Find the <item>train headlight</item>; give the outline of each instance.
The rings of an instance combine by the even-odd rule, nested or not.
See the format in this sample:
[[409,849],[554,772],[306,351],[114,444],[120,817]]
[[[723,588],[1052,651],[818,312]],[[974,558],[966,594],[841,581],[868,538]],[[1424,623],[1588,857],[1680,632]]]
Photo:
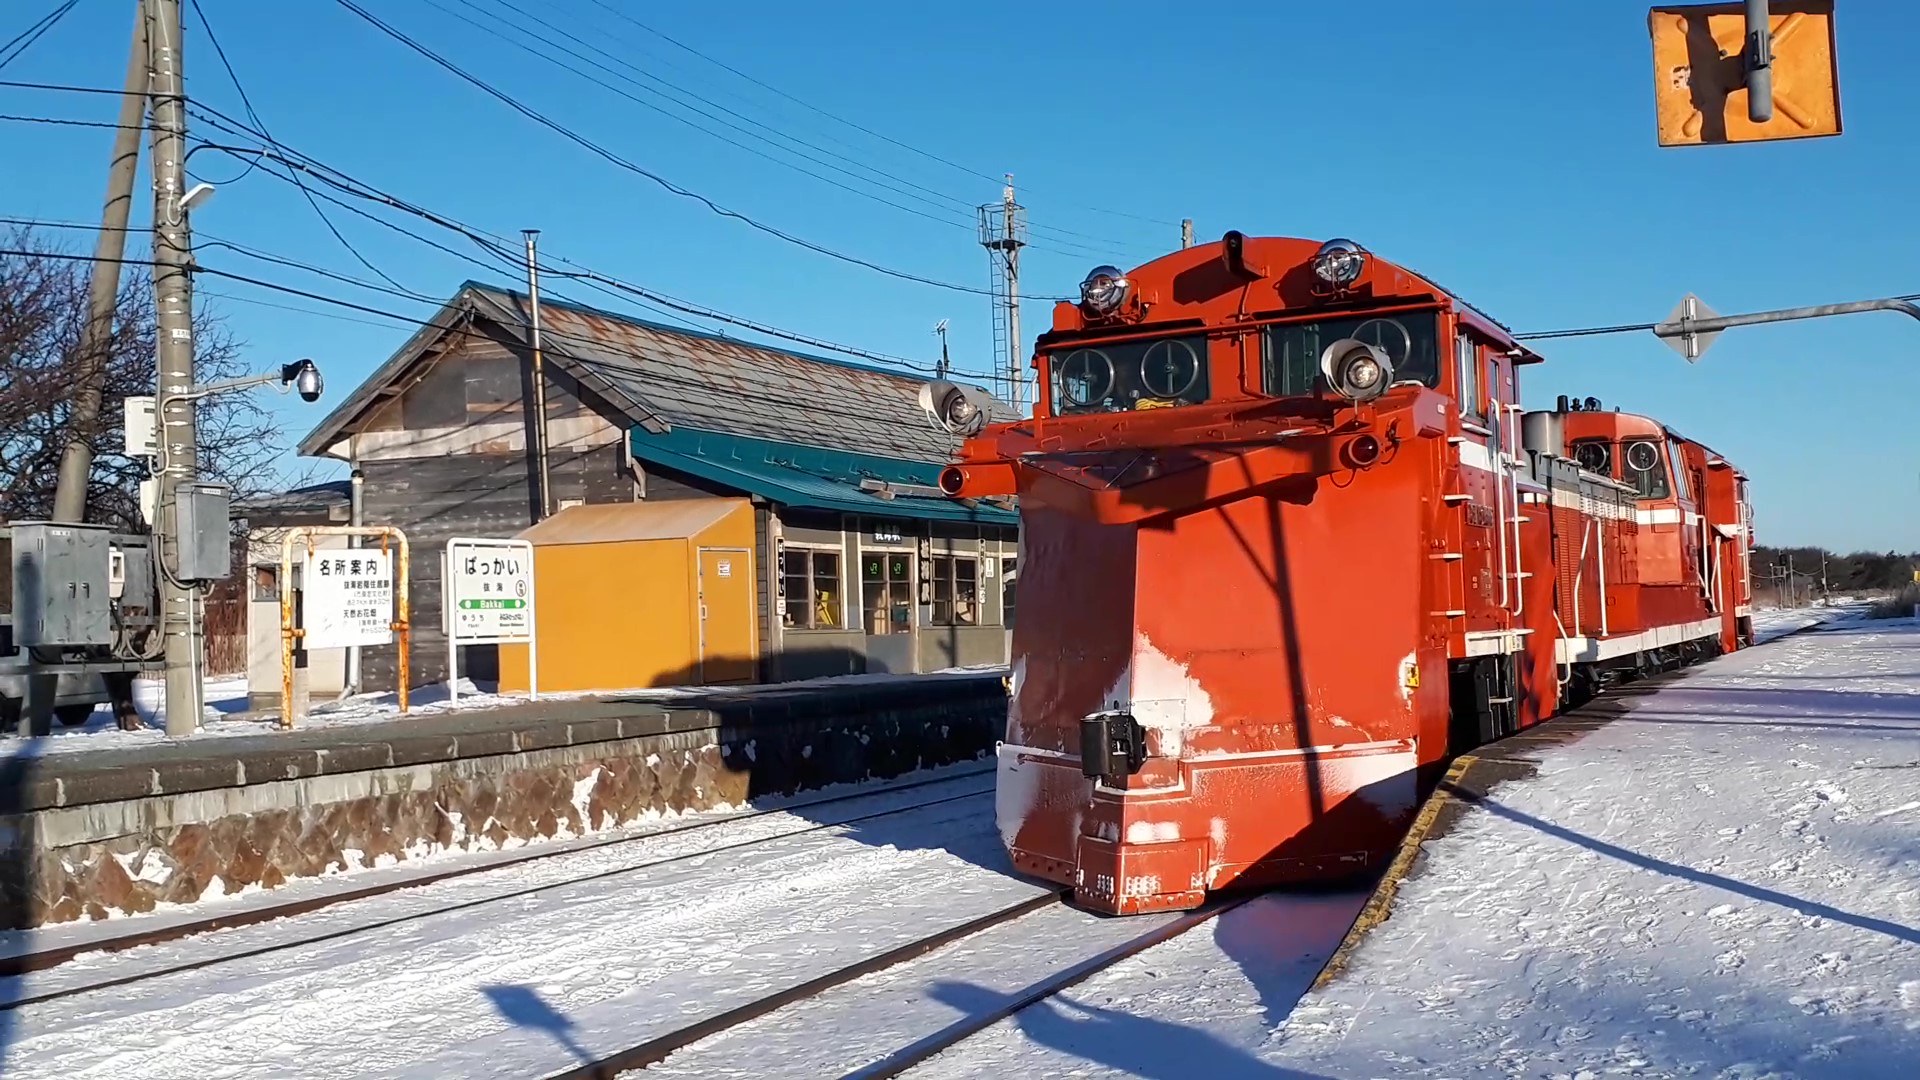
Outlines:
[[1386,353],[1378,347],[1350,338],[1334,341],[1324,350],[1321,359],[1322,372],[1333,391],[1356,402],[1370,400],[1380,395],[1392,382],[1392,365]]
[[1325,243],[1314,256],[1311,264],[1314,273],[1330,286],[1343,287],[1351,285],[1359,278],[1365,267],[1367,259],[1367,252],[1353,241],[1345,239],[1334,239]]
[[1100,315],[1109,315],[1118,310],[1125,301],[1130,291],[1131,283],[1121,270],[1111,265],[1103,265],[1093,270],[1081,283],[1082,304],[1091,311]]

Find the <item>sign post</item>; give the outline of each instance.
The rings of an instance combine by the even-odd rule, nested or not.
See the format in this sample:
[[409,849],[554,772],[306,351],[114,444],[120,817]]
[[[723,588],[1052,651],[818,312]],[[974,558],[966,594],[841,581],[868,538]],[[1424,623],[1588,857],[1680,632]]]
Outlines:
[[[403,530],[390,526],[296,526],[283,536],[280,585],[283,685],[282,729],[293,728],[294,642],[300,638],[305,648],[327,648],[398,644],[397,691],[399,711],[408,712],[408,654],[410,622],[408,589],[409,545]],[[380,539],[380,548],[316,549],[312,538],[319,535],[358,536]],[[296,541],[305,541],[302,569],[302,625],[295,626],[292,579],[293,553]]]
[[446,543],[443,611],[449,651],[449,700],[458,700],[458,651],[461,644],[526,644],[528,651],[529,695],[538,698],[534,557],[531,541],[457,536]]

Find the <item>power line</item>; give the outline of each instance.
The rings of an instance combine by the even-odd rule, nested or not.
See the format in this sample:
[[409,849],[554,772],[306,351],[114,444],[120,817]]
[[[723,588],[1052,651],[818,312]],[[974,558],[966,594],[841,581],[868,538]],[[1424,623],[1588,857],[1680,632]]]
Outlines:
[[[190,0],[191,5],[230,80],[238,94],[249,118],[253,121],[261,137],[271,146],[278,150],[279,145],[253,106],[249,96],[221,46],[198,0]],[[296,174],[295,181],[310,206],[336,240],[365,267],[397,288],[399,283],[377,267],[349,242],[328,217]],[[243,178],[260,160],[256,159],[234,181]]]
[[[729,144],[835,187],[899,210],[949,226],[968,228],[966,222],[900,204],[825,176],[714,131],[610,84],[592,75],[536,49],[514,36],[481,25],[473,19],[442,5],[435,0],[422,0],[427,4],[493,37],[576,75],[626,99]],[[518,27],[518,32],[539,41],[551,45],[634,85],[639,85],[635,81],[578,52],[526,28]],[[778,146],[764,138],[697,108],[682,106],[768,144]],[[800,156],[857,179],[865,179],[830,162],[801,153]],[[929,201],[899,188],[890,189],[932,206]],[[797,153],[785,147],[777,147],[788,152]],[[531,17],[545,25],[544,21]]]
[[679,186],[659,175],[617,154],[528,106],[443,57],[372,15],[352,0],[336,0],[340,5],[399,42],[530,119],[618,166],[650,180],[672,193],[701,203],[717,215],[737,220],[757,230],[828,257],[899,279],[972,295],[991,296],[990,290],[935,279],[892,268],[809,241],[719,205],[705,196]]
[[[461,321],[446,323],[416,318],[379,308],[216,268],[199,266],[196,272],[346,309],[399,320],[421,328],[450,332],[461,330]],[[837,408],[822,402],[802,402],[733,388],[728,391],[732,396],[745,400],[758,400],[783,407],[882,424],[895,424],[898,418]],[[624,358],[647,359],[641,354],[583,335],[543,327],[543,335],[550,339],[575,342]],[[0,249],[0,257],[52,258],[76,262],[117,262],[122,264],[145,265],[141,260],[123,258],[110,260],[99,256],[6,249]],[[655,371],[648,376],[651,382],[708,390],[711,386],[703,381]],[[589,358],[575,357],[584,365],[591,367],[596,363]],[[880,374],[901,375],[896,372],[876,371]]]
[[[813,112],[888,143],[975,177],[999,184],[1002,178],[970,167],[895,139],[814,105],[706,54],[642,22],[604,0],[591,0],[595,4],[648,33],[745,80],[772,92]],[[1087,206],[1087,210],[1159,225],[1178,227],[1178,223],[1131,213]]]
[[0,68],[4,68],[28,49],[42,36],[50,30],[69,12],[76,6],[77,0],[65,1],[5,44],[0,46]]
[[[808,346],[929,371],[932,367],[901,357],[845,345],[775,327],[681,299],[598,272],[560,257],[554,260],[572,269],[545,268],[544,273],[613,287],[630,303],[635,296],[651,302],[654,310],[666,309],[712,322],[728,324]],[[520,262],[503,248],[507,240],[401,199],[282,145],[276,145],[273,159],[291,172],[305,171],[322,182],[348,194],[410,213],[461,235],[498,258],[505,266],[517,268]],[[488,270],[499,269],[323,194],[322,198]],[[214,126],[241,132],[245,127],[227,117],[228,124],[209,119]],[[232,153],[257,151],[207,143],[206,148]],[[266,174],[287,179],[269,167]],[[291,160],[296,155],[305,162]]]
[[[973,229],[972,215],[978,203],[924,185],[780,130],[688,89],[661,78],[581,37],[570,32],[506,0],[490,0],[496,5],[553,31],[609,59],[651,83],[664,87],[665,91],[654,91],[690,110],[767,144],[810,160],[848,176],[881,186],[904,196],[932,205],[932,201],[912,193],[917,191],[966,212],[967,221],[955,222],[948,218],[937,219],[969,230]],[[868,180],[832,162],[781,146],[765,136],[757,134],[693,105],[680,100],[680,93],[778,137],[905,186],[905,188]],[[520,26],[514,26],[510,20],[488,13],[489,17],[498,19],[518,32],[536,38],[637,87],[637,82],[577,51]],[[600,85],[606,86],[574,68],[532,49],[517,39],[477,25],[470,19],[450,11],[435,0],[424,0],[429,4],[490,34]],[[1029,226],[1032,232],[1077,237],[1092,241],[1110,249],[1118,249],[1126,246],[1110,239],[1042,224]],[[735,146],[741,144],[644,102],[640,103]],[[1069,242],[1067,246],[1080,249],[1075,251],[1055,251],[1070,256],[1086,255],[1098,258],[1102,253]],[[797,170],[840,187],[844,186],[803,169]],[[476,0],[459,0],[471,8],[476,6]],[[900,207],[885,200],[877,200],[891,206]],[[792,167],[788,162],[777,162]],[[864,196],[866,192],[855,192]]]

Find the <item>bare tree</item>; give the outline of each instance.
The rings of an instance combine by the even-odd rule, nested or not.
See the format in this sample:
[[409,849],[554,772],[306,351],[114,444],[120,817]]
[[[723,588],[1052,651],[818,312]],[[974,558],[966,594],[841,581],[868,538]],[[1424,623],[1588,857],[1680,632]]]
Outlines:
[[[0,248],[29,254],[0,256],[0,522],[43,519],[51,515],[61,452],[75,422],[72,405],[77,391],[79,343],[88,318],[89,261],[58,256],[74,254],[27,227],[0,234]],[[156,323],[150,274],[139,263],[125,264],[106,364],[106,383],[96,430],[78,433],[90,441],[94,452],[88,495],[88,521],[125,529],[144,529],[139,506],[139,482],[147,476],[145,461],[126,456],[121,421],[123,400],[130,395],[153,395],[156,371]],[[275,477],[269,465],[282,449],[278,428],[252,395],[232,393],[199,402],[199,475],[231,485],[236,500],[269,489]],[[196,378],[203,383],[252,373],[242,358],[242,347],[216,318],[201,310],[195,316]]]

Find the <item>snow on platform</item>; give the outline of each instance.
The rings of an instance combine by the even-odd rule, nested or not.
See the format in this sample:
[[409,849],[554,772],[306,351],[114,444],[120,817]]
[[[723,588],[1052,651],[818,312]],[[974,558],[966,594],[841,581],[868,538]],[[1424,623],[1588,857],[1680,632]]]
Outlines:
[[[117,728],[108,705],[99,705],[85,724],[69,728],[56,724],[48,736],[33,739],[7,738],[0,732],[0,757],[136,748],[179,742],[166,737],[163,686],[158,680],[141,679],[134,682],[135,702],[143,727],[129,732]],[[771,684],[666,687],[582,692],[541,693],[541,701],[587,700],[607,698],[670,705],[717,693],[760,693],[980,676],[1007,672],[1006,665],[977,665],[917,673],[874,673],[830,676]],[[276,732],[279,710],[249,712],[249,691],[245,675],[208,678],[203,684],[203,721],[200,729],[188,741]],[[403,719],[396,692],[365,693],[338,700],[315,699],[311,711],[297,725],[298,730],[342,729]],[[527,703],[527,695],[493,693],[461,678],[457,702],[444,682],[410,688],[408,717],[479,713]]]
[[[1584,738],[1540,753],[1538,776],[1497,787],[1447,835],[1428,842],[1421,867],[1401,885],[1392,915],[1359,947],[1344,977],[1303,1000],[1262,1056],[1275,1067],[1309,1075],[1422,1077],[1505,1076],[1910,1077],[1920,1037],[1920,624],[1844,621],[1718,660],[1634,703],[1625,715]],[[1815,620],[1781,614],[1770,629]]]

